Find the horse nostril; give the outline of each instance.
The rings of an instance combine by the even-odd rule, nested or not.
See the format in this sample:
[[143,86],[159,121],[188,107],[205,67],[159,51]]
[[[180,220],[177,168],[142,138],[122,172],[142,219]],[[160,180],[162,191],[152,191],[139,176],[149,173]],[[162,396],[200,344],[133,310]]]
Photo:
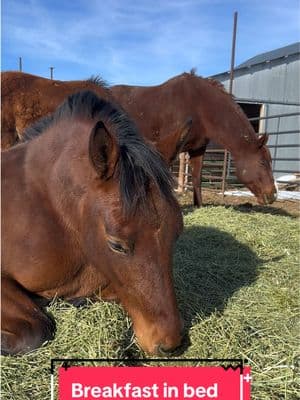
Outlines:
[[181,337],[180,342],[177,346],[170,348],[166,349],[162,343],[161,343],[155,347],[155,351],[154,351],[156,355],[166,356],[170,357],[171,356],[178,356],[185,352],[190,345],[191,344],[189,336],[187,332],[182,332],[182,336]]
[[173,348],[169,349],[165,349],[162,344],[159,344],[157,347],[156,352],[158,355],[167,356],[173,353],[176,350]]

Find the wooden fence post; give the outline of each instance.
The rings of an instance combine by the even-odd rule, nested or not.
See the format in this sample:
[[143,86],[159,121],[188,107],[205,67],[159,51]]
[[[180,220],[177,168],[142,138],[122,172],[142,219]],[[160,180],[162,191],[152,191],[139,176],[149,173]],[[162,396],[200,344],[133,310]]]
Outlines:
[[188,186],[188,182],[189,176],[188,177],[189,171],[189,160],[190,158],[188,152],[186,152],[185,155],[185,165],[184,182],[184,187],[186,190]]
[[179,166],[178,183],[178,193],[183,193],[184,189],[185,173],[185,153],[180,153],[179,158]]

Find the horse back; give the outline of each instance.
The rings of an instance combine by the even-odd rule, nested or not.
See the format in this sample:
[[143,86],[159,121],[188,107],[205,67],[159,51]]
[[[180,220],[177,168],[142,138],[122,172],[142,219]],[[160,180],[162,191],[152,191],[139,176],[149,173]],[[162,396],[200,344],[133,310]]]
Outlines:
[[[193,122],[190,131],[189,137],[183,151],[187,151],[191,148],[201,148],[206,142],[199,103],[199,94],[195,87],[187,80],[182,80],[179,82],[175,80],[170,80],[161,85],[147,87],[139,86],[116,85],[111,88],[112,94],[116,99],[135,121],[140,131],[148,139],[156,143],[167,136],[174,134],[183,121],[191,118]],[[160,149],[163,155],[164,151]]]
[[2,108],[2,129],[3,135],[11,135],[16,131],[20,138],[25,129],[40,118],[46,115],[52,114],[55,110],[67,97],[75,92],[83,90],[91,90],[101,97],[111,100],[111,95],[109,90],[92,82],[86,81],[65,81],[53,80],[25,73],[8,71],[1,73],[2,93],[1,92]]

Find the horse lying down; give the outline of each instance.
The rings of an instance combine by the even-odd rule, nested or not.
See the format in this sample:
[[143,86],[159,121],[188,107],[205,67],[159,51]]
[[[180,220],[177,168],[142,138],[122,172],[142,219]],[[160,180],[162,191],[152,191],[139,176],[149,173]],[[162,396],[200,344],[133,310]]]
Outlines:
[[[2,354],[24,353],[37,348],[54,337],[55,323],[36,300],[37,296],[47,299],[57,296],[69,300],[85,297],[91,297],[100,292],[103,299],[119,301],[131,317],[138,344],[148,353],[159,354],[172,351],[181,344],[183,325],[178,309],[174,291],[172,273],[172,251],[174,243],[183,228],[181,211],[173,193],[171,176],[167,166],[158,152],[141,137],[134,124],[124,112],[111,102],[98,98],[93,92],[85,91],[70,96],[56,111],[52,116],[40,121],[25,132],[24,142],[2,153],[2,342]],[[178,136],[182,139],[188,134],[191,122],[187,121]]]

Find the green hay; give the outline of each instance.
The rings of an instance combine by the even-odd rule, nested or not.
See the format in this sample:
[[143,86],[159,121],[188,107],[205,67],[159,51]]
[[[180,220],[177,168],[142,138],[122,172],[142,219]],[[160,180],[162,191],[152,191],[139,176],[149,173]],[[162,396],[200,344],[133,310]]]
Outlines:
[[[298,399],[299,383],[296,379],[296,362],[299,355],[299,226],[297,220],[289,217],[255,212],[245,213],[231,208],[207,207],[196,211],[185,210],[185,231],[176,246],[174,261],[174,275],[179,306],[190,334],[191,345],[180,357],[217,358],[249,358],[253,376],[252,395],[253,400]],[[117,305],[102,302],[77,309],[63,302],[55,302],[49,309],[56,319],[57,333],[53,342],[30,354],[20,357],[2,357],[2,400],[50,399],[50,358],[80,357],[89,358],[144,356],[135,345],[131,329],[131,322]]]

